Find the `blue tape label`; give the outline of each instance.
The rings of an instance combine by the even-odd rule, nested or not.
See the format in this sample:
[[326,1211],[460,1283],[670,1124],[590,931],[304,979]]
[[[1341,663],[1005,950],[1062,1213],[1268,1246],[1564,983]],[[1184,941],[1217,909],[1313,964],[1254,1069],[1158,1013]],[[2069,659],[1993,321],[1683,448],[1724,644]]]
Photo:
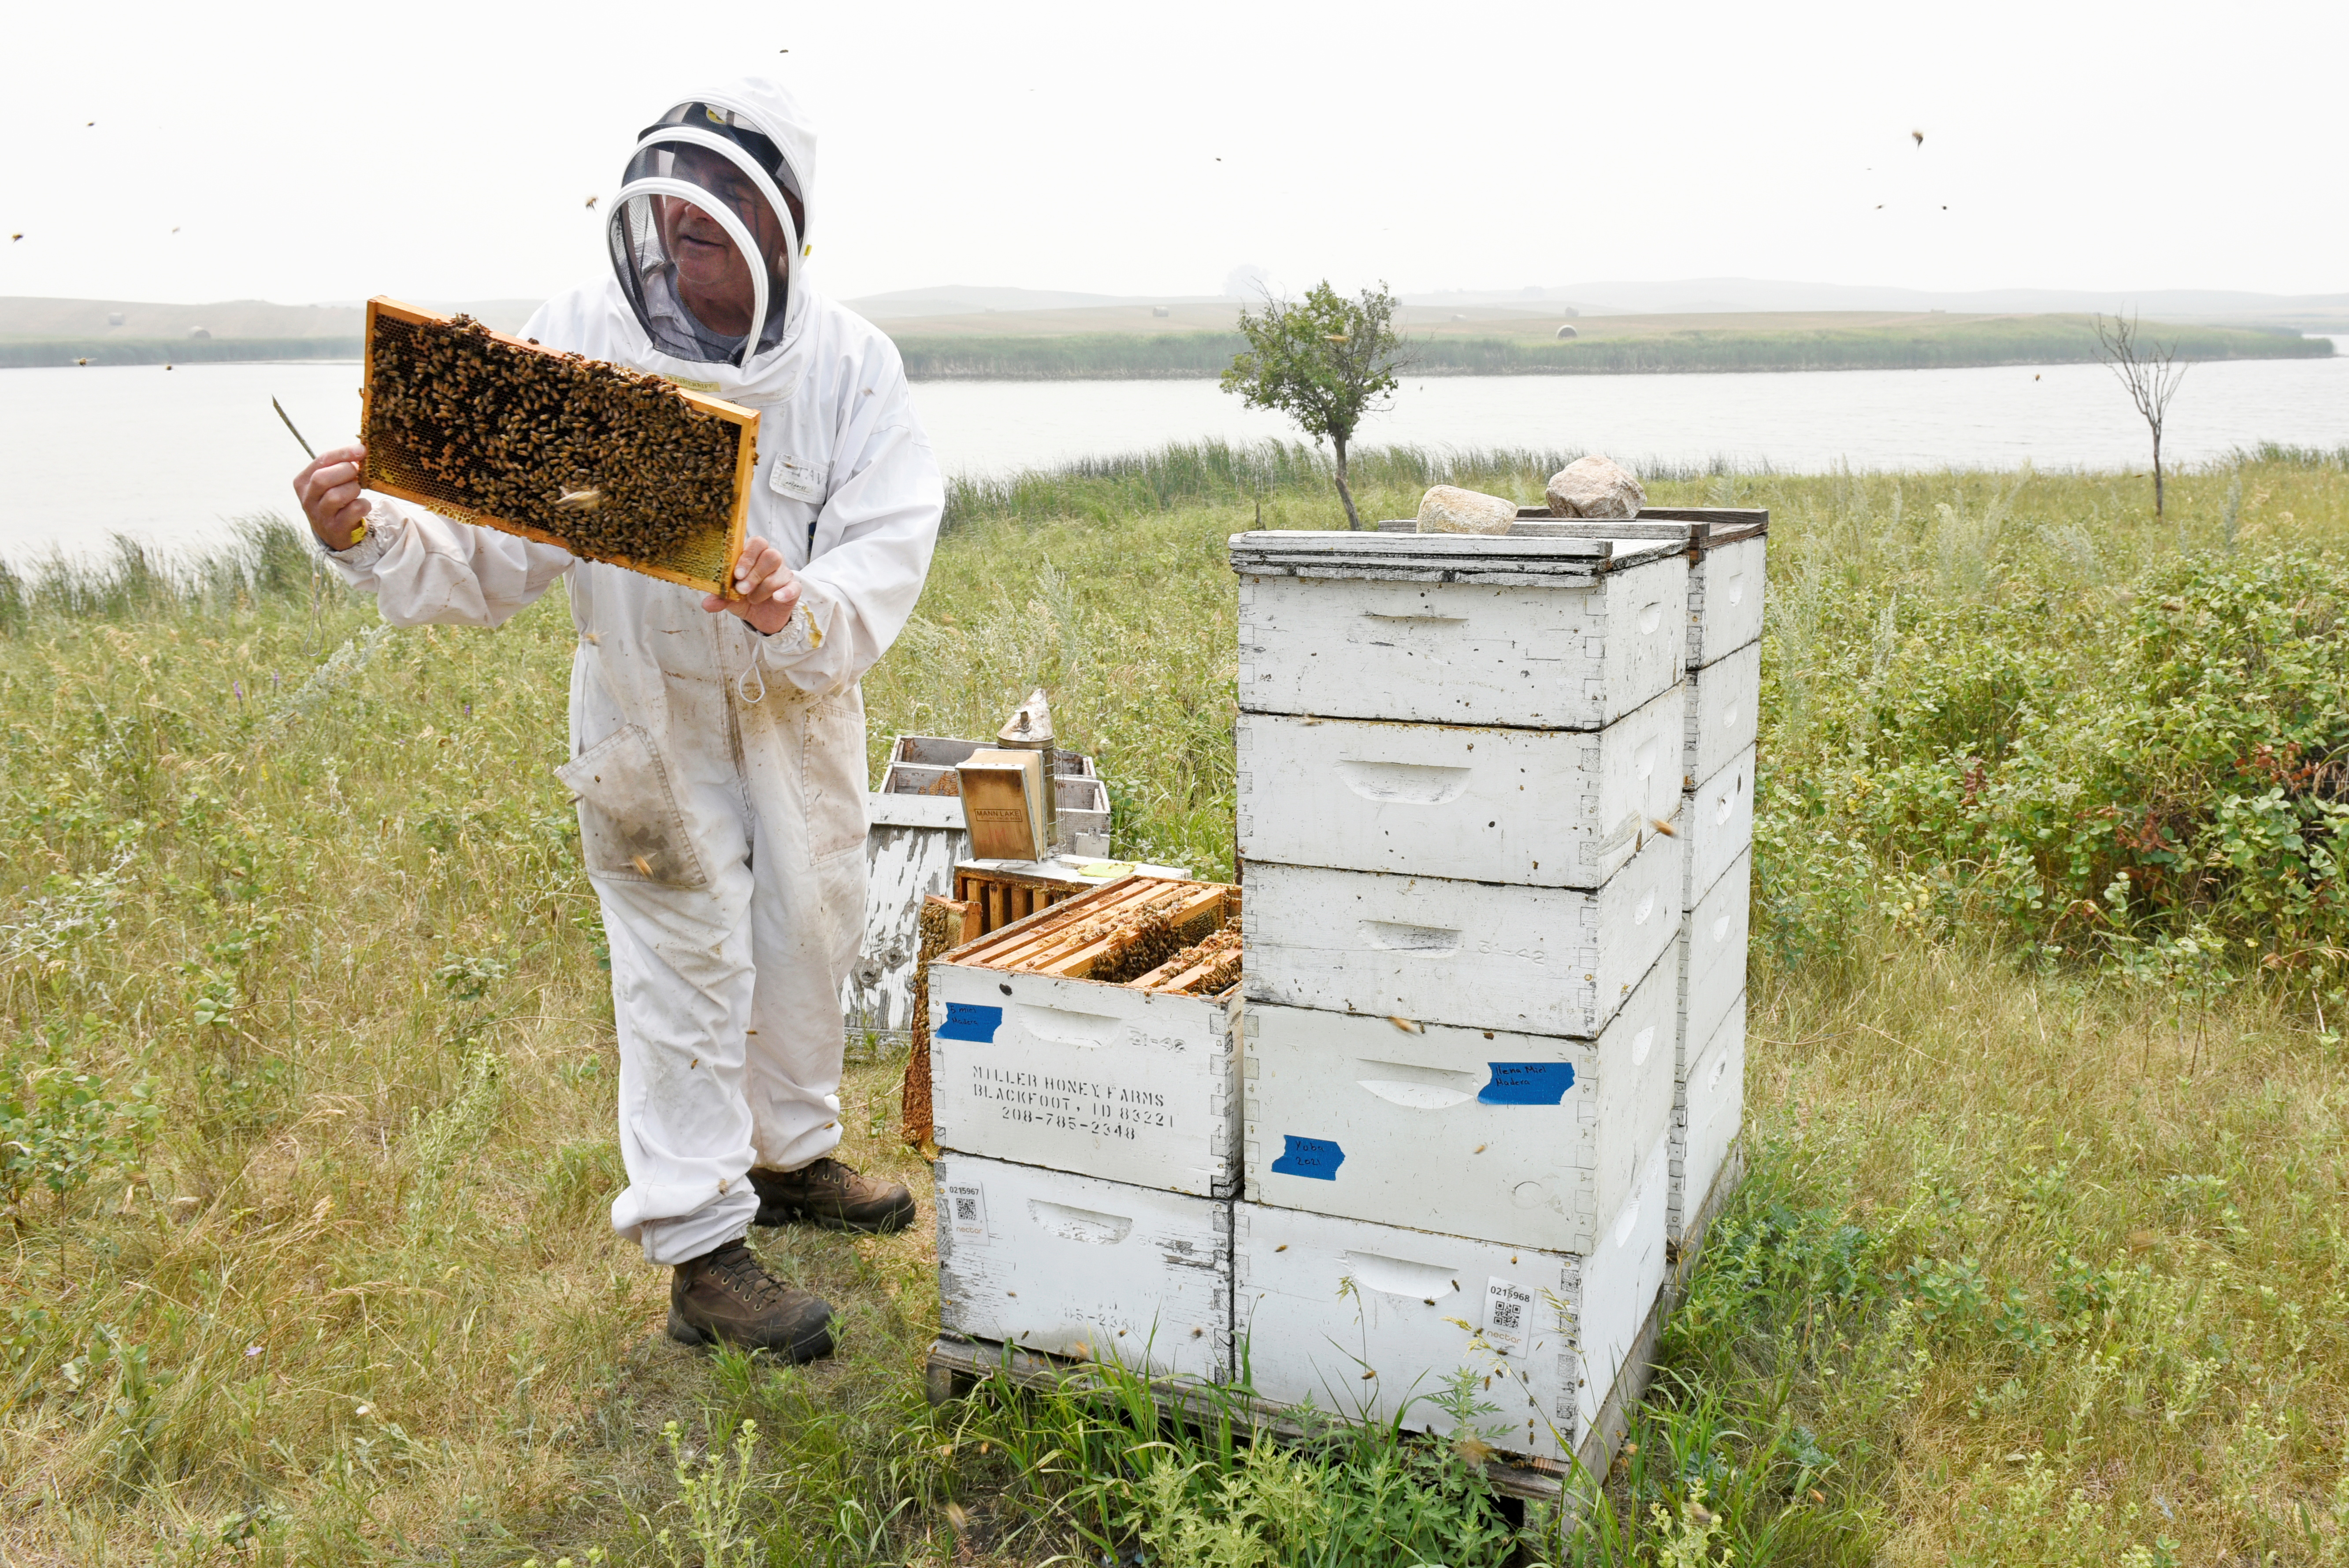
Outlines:
[[1271,1163],[1270,1170],[1275,1173],[1333,1181],[1345,1156],[1340,1145],[1334,1140],[1284,1135],[1285,1152]]
[[1573,1064],[1565,1062],[1492,1062],[1490,1081],[1478,1092],[1478,1102],[1492,1105],[1558,1105],[1574,1082]]
[[992,1043],[1003,1017],[1003,1010],[1000,1006],[951,1002],[947,1004],[947,1015],[946,1025],[937,1031],[939,1038]]

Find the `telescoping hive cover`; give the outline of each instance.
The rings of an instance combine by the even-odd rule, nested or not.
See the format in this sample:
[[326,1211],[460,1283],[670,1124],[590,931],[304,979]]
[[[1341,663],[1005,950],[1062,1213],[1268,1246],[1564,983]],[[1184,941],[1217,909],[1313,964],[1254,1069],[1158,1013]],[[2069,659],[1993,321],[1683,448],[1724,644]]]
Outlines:
[[655,377],[495,333],[464,316],[446,317],[378,297],[368,302],[362,427],[366,486],[462,521],[562,546],[574,553],[711,593],[731,593],[731,571],[741,548],[756,443],[757,413]]

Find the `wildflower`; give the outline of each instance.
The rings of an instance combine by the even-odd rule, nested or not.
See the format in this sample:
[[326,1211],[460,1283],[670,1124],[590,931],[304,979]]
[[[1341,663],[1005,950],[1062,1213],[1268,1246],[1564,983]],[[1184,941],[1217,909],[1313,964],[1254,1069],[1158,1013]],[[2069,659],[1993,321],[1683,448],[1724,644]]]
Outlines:
[[247,1359],[263,1354],[263,1346],[258,1344],[251,1344],[245,1349],[244,1354]]

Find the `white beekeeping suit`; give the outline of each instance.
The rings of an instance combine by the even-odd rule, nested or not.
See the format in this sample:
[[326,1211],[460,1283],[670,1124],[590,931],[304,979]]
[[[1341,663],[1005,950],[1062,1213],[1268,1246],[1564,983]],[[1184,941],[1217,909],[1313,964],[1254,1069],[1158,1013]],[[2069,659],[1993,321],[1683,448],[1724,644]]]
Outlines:
[[[352,585],[376,593],[387,621],[496,626],[566,575],[580,643],[571,679],[571,785],[580,794],[583,845],[605,920],[621,1053],[620,1138],[629,1184],[613,1207],[613,1223],[656,1264],[682,1264],[743,1234],[760,1203],[745,1174],[802,1168],[836,1147],[843,1034],[837,999],[863,924],[866,770],[860,679],[902,630],[925,581],[942,509],[942,484],[893,343],[867,322],[806,287],[807,246],[775,184],[812,209],[815,138],[787,92],[770,82],[746,81],[688,98],[641,141],[610,218],[616,275],[550,300],[524,330],[543,345],[662,375],[760,411],[749,533],[778,545],[801,582],[802,610],[784,630],[765,637],[732,614],[705,613],[698,592],[378,497],[367,537],[331,560]],[[761,274],[755,325],[733,337],[712,333],[679,304],[649,211],[655,198],[688,193],[676,160],[717,155],[741,165],[789,238],[787,281]],[[762,170],[732,150],[752,130],[781,152],[780,168]],[[747,252],[750,243],[732,213],[719,216]]]

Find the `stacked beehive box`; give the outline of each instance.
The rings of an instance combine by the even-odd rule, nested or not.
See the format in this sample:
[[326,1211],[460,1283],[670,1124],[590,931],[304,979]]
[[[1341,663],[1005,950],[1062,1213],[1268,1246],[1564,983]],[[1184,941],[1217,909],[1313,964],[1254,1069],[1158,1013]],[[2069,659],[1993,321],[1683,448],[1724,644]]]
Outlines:
[[1682,928],[1667,1234],[1676,1256],[1733,1182],[1732,1158],[1742,1119],[1745,1049],[1745,992],[1767,515],[1765,511],[1650,509],[1640,518],[1685,526],[1689,531],[1686,669],[1687,717],[1683,760]]
[[1682,896],[1692,838],[1672,821],[1683,806],[1689,561],[1684,534],[1643,540],[1280,532],[1236,535],[1232,560],[1240,578],[1238,829],[1247,887],[1242,1065],[1246,1194],[1234,1217],[1235,1327],[1259,1396],[1441,1431],[1453,1423],[1429,1398],[1464,1368],[1515,1451],[1557,1460],[1592,1433],[1656,1302],[1664,1276]]
[[971,1372],[1024,1350],[1083,1360],[1112,1358],[1155,1372],[1222,1379],[1230,1377],[1231,1212],[1238,1182],[1237,1082],[1231,1035],[1237,987],[1237,888],[1136,874],[1057,904],[954,949],[929,968],[930,1042],[941,1289],[942,1357]]

